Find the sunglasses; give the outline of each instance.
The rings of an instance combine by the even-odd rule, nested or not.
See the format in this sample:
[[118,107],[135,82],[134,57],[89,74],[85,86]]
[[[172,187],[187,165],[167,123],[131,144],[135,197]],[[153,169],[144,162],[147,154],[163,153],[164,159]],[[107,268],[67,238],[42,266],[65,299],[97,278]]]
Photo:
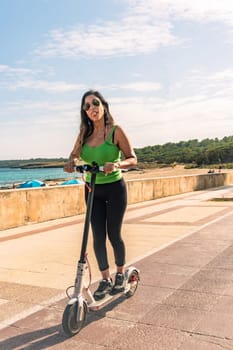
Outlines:
[[83,107],[84,112],[85,111],[88,111],[90,109],[91,105],[95,107],[99,107],[100,106],[100,102],[99,100],[94,98],[91,103],[92,104],[88,103],[85,103]]

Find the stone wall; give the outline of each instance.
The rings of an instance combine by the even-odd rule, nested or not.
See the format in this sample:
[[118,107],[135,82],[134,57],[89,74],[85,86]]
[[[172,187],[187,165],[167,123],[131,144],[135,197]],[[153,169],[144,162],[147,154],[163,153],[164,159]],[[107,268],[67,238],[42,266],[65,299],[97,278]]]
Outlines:
[[[59,218],[73,216],[79,214],[84,213],[85,209],[84,194],[84,185],[71,185],[69,186],[60,186],[26,189],[0,190],[0,230],[12,228],[22,225],[41,222]],[[128,197],[128,203],[130,204],[183,193],[231,184],[233,183],[233,173],[212,173],[214,174],[194,175],[183,176],[163,177],[131,180],[127,181]]]

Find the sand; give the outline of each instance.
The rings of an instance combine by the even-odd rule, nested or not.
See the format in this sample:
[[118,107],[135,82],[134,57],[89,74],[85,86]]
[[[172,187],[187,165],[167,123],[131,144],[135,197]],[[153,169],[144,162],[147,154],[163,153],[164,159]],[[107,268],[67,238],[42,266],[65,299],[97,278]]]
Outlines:
[[[209,170],[210,169],[203,169],[205,168],[199,169],[200,168],[189,169],[185,169],[183,165],[178,165],[174,167],[173,167],[146,169],[135,171],[129,171],[125,173],[124,172],[124,177],[126,180],[129,179],[140,179],[145,178],[164,177],[186,175],[207,174]],[[225,169],[221,171],[224,172],[228,172],[233,171],[232,169]],[[219,170],[215,170],[216,173]]]
[[[208,173],[209,169],[201,169],[197,168],[191,169],[185,169],[183,165],[177,165],[174,167],[155,168],[147,169],[142,169],[124,172],[123,175],[125,179],[125,180],[142,179],[146,178],[165,177],[176,176],[185,175],[206,174]],[[64,179],[60,180],[57,179],[44,181],[48,187],[49,186],[54,186],[59,185],[64,181],[66,180],[64,176]],[[222,172],[229,172],[233,171],[233,169],[223,169]],[[12,189],[12,187],[7,187],[9,188],[3,187],[5,188],[0,188],[1,189]],[[219,170],[215,170],[216,173]]]

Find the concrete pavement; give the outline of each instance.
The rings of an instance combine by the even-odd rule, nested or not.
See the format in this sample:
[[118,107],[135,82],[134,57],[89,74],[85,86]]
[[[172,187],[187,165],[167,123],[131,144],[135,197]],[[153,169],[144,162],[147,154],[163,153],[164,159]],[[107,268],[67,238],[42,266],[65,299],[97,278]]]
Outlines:
[[[21,227],[0,232],[0,349],[6,350],[21,349],[96,349],[121,350],[125,349],[202,350],[233,349],[233,306],[233,186],[228,186],[135,204],[128,207],[124,223],[124,237],[127,248],[127,261],[139,268],[141,273],[141,280],[137,291],[131,299],[121,298],[98,312],[89,314],[85,326],[77,336],[67,339],[61,328],[61,318],[66,304],[65,289],[74,282],[76,263],[79,257],[83,222],[83,216],[74,217]],[[88,252],[92,268],[93,284],[98,280],[99,276],[92,250],[92,242],[90,234]],[[113,265],[113,257],[109,246],[111,267]]]

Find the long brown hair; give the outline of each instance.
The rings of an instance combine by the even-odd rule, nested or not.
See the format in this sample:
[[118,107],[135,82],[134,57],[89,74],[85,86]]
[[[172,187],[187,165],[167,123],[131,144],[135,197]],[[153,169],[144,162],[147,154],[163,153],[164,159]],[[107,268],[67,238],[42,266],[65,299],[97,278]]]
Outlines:
[[80,111],[81,119],[79,134],[72,152],[71,153],[71,158],[80,158],[81,150],[82,150],[82,146],[87,138],[93,133],[94,127],[93,122],[89,119],[87,114],[85,110],[83,108],[85,102],[85,98],[90,95],[92,95],[96,96],[100,100],[103,105],[104,109],[104,121],[105,127],[108,126],[113,126],[114,124],[114,120],[109,110],[109,105],[108,103],[101,94],[100,92],[93,90],[87,90],[89,91],[85,92],[81,100],[81,107]]

